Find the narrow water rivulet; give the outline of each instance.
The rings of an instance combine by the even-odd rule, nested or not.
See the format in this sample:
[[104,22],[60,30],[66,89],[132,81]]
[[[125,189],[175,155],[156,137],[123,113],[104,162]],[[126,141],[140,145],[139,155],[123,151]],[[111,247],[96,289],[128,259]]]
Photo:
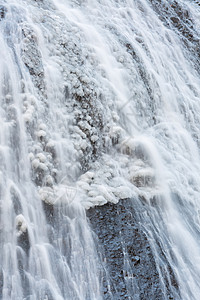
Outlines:
[[0,255],[0,300],[94,300],[107,299],[160,300],[164,299],[185,300],[199,300],[200,296],[200,110],[200,2],[193,0],[35,0],[2,0],[0,6]]

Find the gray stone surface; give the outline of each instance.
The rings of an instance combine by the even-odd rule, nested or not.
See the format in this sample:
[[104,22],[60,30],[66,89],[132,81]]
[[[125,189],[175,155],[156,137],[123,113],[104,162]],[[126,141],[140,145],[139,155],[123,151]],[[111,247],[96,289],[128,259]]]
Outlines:
[[[159,16],[159,17],[165,25],[167,27],[174,30],[180,36],[183,43],[185,47],[189,52],[191,61],[193,61],[194,66],[199,73],[199,70],[200,48],[199,49],[200,38],[198,30],[195,26],[195,19],[194,21],[190,12],[186,6],[182,5],[175,0],[168,1],[154,0],[150,0],[152,6],[155,11]],[[198,5],[200,5],[199,1],[193,1]],[[187,54],[188,56],[188,51]]]
[[174,275],[171,272],[171,283],[166,282],[165,293],[161,284],[154,257],[146,235],[143,229],[143,226],[139,220],[139,216],[143,209],[138,207],[138,203],[128,199],[122,200],[117,204],[107,204],[103,206],[89,209],[87,215],[90,220],[92,228],[97,236],[97,245],[99,254],[104,262],[101,268],[103,269],[102,274],[103,279],[104,299],[143,299],[143,300],[179,299],[174,296],[178,288]]

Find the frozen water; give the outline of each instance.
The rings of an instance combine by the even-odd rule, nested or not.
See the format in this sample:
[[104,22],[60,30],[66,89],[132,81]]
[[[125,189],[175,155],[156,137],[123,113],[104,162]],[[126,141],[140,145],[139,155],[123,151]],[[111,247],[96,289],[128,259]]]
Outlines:
[[1,299],[32,299],[102,299],[100,263],[97,256],[91,231],[85,215],[85,209],[110,202],[117,203],[121,199],[138,198],[145,202],[147,213],[143,218],[146,233],[153,249],[163,288],[163,298],[167,299],[163,274],[158,252],[158,244],[162,249],[177,279],[181,300],[199,299],[200,291],[200,223],[200,174],[199,134],[200,130],[199,22],[200,8],[195,1],[184,0],[163,2],[142,0],[133,1],[125,0],[84,0],[45,0],[41,1],[7,0],[0,7],[0,166],[1,224],[0,237]]

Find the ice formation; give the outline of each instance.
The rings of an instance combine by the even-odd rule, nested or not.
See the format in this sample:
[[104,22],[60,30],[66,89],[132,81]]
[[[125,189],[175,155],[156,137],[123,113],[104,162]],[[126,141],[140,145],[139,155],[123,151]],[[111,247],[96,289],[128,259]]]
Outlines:
[[[92,234],[86,219],[85,210],[109,202],[116,203],[123,199],[139,199],[145,209],[142,215],[145,230],[152,247],[162,284],[166,276],[170,277],[170,270],[164,270],[158,254],[161,248],[179,284],[181,300],[198,299],[200,294],[199,276],[200,272],[199,211],[200,176],[199,135],[200,126],[199,27],[199,7],[194,1],[182,0],[165,2],[153,0],[124,1],[107,0],[89,1],[73,0],[69,1],[61,0],[26,1],[4,0],[0,6],[0,42],[1,46],[0,65],[0,124],[1,204],[1,221],[5,228],[2,234],[0,270],[4,274],[0,283],[0,296],[3,300],[40,299],[102,299],[100,268]],[[163,294],[166,300],[167,292],[163,285]]]

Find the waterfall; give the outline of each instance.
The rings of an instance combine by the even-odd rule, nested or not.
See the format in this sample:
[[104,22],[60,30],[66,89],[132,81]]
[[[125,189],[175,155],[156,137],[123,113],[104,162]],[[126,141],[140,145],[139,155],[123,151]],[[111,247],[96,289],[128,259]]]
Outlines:
[[[198,1],[186,0],[37,0],[3,0],[0,7],[0,197],[0,300],[27,300],[75,300],[120,299],[110,287],[111,277],[104,253],[98,249],[98,239],[95,235],[86,214],[88,209],[112,203],[116,205],[130,200],[135,216],[151,248],[163,299],[198,300],[200,293],[200,147],[199,133],[200,129],[200,7]],[[127,245],[123,243],[124,266],[128,271],[126,276],[128,299],[147,299],[140,295],[137,279],[131,275],[131,262],[127,254]],[[103,286],[107,286],[108,294],[104,293]]]

